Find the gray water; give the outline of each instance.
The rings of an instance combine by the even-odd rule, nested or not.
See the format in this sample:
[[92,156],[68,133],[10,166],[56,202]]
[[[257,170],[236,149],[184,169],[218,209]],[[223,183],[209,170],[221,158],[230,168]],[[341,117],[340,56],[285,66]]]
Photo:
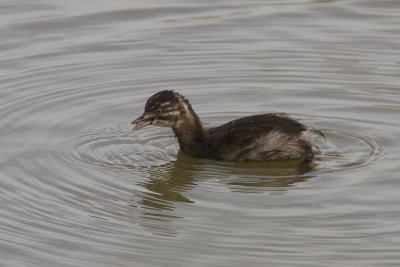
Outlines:
[[[336,1],[289,0],[247,1],[243,0],[195,1],[178,0],[100,1],[0,0],[0,266],[247,266],[400,266],[400,182],[399,171],[400,147],[400,0],[358,0]],[[130,122],[142,112],[146,99],[152,94],[163,89],[174,89],[188,98],[206,126],[213,126],[246,115],[270,112],[284,112],[297,119],[322,129],[327,138],[316,141],[323,152],[308,168],[296,161],[239,164],[189,158],[180,152],[171,130],[154,126],[133,132]]]

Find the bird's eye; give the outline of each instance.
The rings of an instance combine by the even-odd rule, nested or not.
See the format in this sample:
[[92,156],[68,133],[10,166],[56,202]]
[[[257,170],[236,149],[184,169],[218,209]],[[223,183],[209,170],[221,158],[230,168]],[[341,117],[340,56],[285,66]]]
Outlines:
[[162,112],[162,110],[161,109],[157,109],[157,114],[161,114]]

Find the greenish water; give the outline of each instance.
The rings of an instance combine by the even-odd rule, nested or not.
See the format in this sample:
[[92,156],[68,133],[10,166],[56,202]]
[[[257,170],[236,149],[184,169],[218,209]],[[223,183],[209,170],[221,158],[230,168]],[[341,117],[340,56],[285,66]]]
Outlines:
[[[0,208],[0,266],[308,266],[400,266],[400,179],[399,174],[400,144],[400,2],[387,0],[313,1],[298,0],[268,1],[123,1],[0,1]],[[246,115],[270,112],[283,112],[322,129],[328,140],[318,140],[322,153],[309,168],[296,161],[256,163],[230,163],[190,158],[180,153],[171,129],[152,127],[133,132],[130,122],[142,112],[145,102],[150,95],[163,89],[175,89],[188,98],[206,126],[213,126]]]

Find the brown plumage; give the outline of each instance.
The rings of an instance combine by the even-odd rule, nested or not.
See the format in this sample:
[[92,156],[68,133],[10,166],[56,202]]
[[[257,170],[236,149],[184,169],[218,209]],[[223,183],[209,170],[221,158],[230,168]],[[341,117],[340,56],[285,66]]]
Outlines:
[[322,132],[313,129],[296,121],[281,113],[273,113],[249,116],[234,120],[220,126],[208,129],[204,129],[197,115],[188,100],[178,93],[168,90],[157,93],[150,97],[146,103],[144,113],[131,123],[136,125],[134,129],[139,129],[148,125],[156,125],[172,128],[178,140],[181,150],[186,154],[195,157],[229,161],[265,161],[270,160],[304,158],[304,162],[310,162],[313,158],[313,139],[318,134],[323,136]]

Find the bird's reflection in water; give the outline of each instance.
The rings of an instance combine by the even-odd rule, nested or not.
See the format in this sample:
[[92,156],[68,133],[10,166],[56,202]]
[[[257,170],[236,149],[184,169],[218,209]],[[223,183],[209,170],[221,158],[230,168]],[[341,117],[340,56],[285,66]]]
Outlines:
[[258,163],[237,163],[229,169],[231,174],[225,181],[225,182],[232,191],[245,193],[270,192],[286,192],[289,188],[298,183],[306,181],[308,179],[314,177],[309,173],[313,170],[314,166],[305,164],[300,160],[294,160],[290,161],[274,161]]
[[173,223],[181,218],[176,209],[179,204],[191,204],[195,202],[188,197],[186,193],[197,186],[196,185],[207,179],[219,180],[223,184],[230,188],[231,191],[249,193],[271,191],[286,191],[290,186],[304,181],[313,176],[304,174],[311,172],[313,167],[309,165],[305,165],[302,161],[293,161],[249,162],[240,163],[222,162],[192,158],[187,156],[182,153],[178,153],[177,159],[160,166],[152,166],[145,169],[146,174],[150,177],[145,181],[138,184],[146,189],[136,202],[141,213],[141,225],[151,230],[154,234],[165,235],[177,235]]

